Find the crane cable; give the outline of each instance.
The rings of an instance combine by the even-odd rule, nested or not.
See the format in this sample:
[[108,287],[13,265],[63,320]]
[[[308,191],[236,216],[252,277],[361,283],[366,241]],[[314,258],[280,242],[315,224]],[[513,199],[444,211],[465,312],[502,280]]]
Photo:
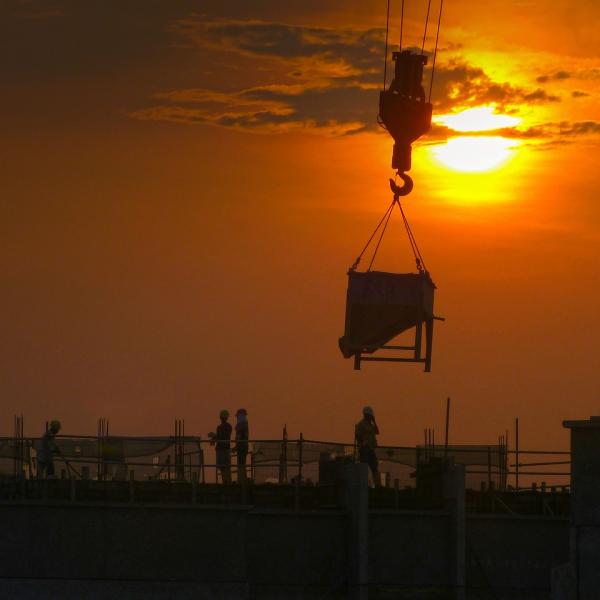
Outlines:
[[[371,270],[387,228],[395,205],[398,206],[415,260],[417,269],[421,273],[426,272],[426,266],[412,230],[399,199],[398,189],[394,181],[390,180],[391,187],[394,192],[394,198],[365,245],[349,270],[354,272],[358,267],[363,256],[371,244],[376,235],[380,231],[379,237],[369,264],[367,271]],[[440,0],[440,7],[438,17],[429,93],[429,103],[431,99],[434,78],[444,0]],[[390,5],[390,0],[387,0],[385,48],[384,63],[383,88],[384,92],[387,84],[387,75]],[[431,0],[428,0],[427,10],[421,49],[421,55],[424,51],[431,9]],[[399,45],[400,52],[402,50],[404,21],[405,0],[402,0]],[[378,117],[379,126],[385,127]]]
[[373,265],[385,233],[395,205],[397,205],[402,217],[403,222],[415,260],[417,269],[421,273],[426,271],[426,266],[423,258],[409,223],[399,199],[399,195],[394,194],[394,198],[382,217],[360,253],[349,270],[354,272],[358,267],[362,258],[379,231],[379,237],[366,272],[370,271]]
[[387,216],[377,243],[375,248],[367,271],[371,271],[374,262],[381,243],[387,228],[394,206],[396,202],[395,198],[393,202],[392,202],[390,210],[387,212]]
[[365,245],[351,267],[350,266],[350,271],[355,271],[357,268],[364,254],[370,245],[373,239],[377,233],[383,223],[387,218],[388,220],[394,205],[394,200],[388,208],[381,219]]
[[387,0],[386,30],[385,44],[384,65],[383,87],[383,91],[385,91],[387,83],[387,73],[388,51],[389,24],[390,6],[390,0]]
[[[435,73],[437,54],[439,42],[439,36],[443,11],[444,0],[440,0],[440,5],[437,22],[437,27],[429,90],[428,102],[430,103],[431,99]],[[387,83],[387,72],[388,54],[389,32],[390,8],[391,0],[387,0],[386,21],[386,31],[385,42],[384,61],[383,90],[385,91]],[[423,55],[426,40],[431,9],[431,0],[428,0],[428,3],[421,49],[421,55]],[[401,14],[400,31],[399,46],[400,52],[402,49],[404,22],[405,0],[402,0],[401,7]],[[377,122],[382,128],[387,129],[381,121],[378,114]]]
[[425,54],[424,53],[424,49],[426,38],[427,32],[430,13],[431,4],[431,0],[428,0],[428,3],[426,16],[424,29],[423,40],[422,39],[421,55]]
[[405,0],[402,0],[401,7],[401,14],[400,33],[399,46],[399,50],[402,51],[403,34],[404,24],[404,14]]
[[398,199],[396,202],[401,213],[404,224],[411,246],[415,260],[417,269],[420,272],[427,271],[426,266],[419,248],[411,228],[406,217],[402,206]]
[[430,84],[429,95],[428,102],[431,102],[432,91],[434,79],[438,47],[440,28],[443,10],[444,0],[440,0],[440,8],[438,17],[436,37],[434,53],[432,68]]

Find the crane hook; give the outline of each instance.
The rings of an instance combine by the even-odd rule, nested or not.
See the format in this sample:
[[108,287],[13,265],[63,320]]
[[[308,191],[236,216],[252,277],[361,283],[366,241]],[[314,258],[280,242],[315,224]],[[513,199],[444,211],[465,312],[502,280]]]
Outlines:
[[404,185],[400,187],[396,183],[393,179],[389,179],[391,191],[392,191],[396,199],[402,196],[409,195],[413,188],[413,180],[408,174],[401,172],[396,173],[403,181]]

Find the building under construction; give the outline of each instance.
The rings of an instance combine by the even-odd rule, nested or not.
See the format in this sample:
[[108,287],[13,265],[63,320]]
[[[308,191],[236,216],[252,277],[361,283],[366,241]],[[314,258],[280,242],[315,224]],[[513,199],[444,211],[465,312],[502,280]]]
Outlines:
[[[573,453],[509,448],[503,435],[496,444],[480,446],[435,444],[432,431],[425,431],[423,444],[411,447],[377,447],[383,486],[370,487],[366,465],[356,463],[355,445],[298,438],[251,441],[246,478],[234,471],[232,484],[220,482],[209,440],[185,435],[182,422],[176,422],[173,435],[152,437],[110,436],[105,422],[100,422],[97,436],[57,436],[56,478],[38,477],[36,459],[38,440],[22,436],[22,421],[17,418],[14,436],[0,440],[3,560],[0,564],[0,597],[13,598],[436,598],[559,599],[559,586],[587,585],[570,566],[570,535],[589,499],[578,491],[581,451],[574,440]],[[583,431],[585,444],[597,444],[600,422],[591,420],[581,427],[573,425],[573,440]],[[593,475],[600,490],[600,468]]]

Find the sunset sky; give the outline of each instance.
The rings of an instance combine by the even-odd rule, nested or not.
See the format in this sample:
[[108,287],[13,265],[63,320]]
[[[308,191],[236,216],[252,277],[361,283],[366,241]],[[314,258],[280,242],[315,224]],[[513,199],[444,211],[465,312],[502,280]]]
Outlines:
[[[391,138],[376,125],[378,94],[382,81],[386,0],[249,0],[184,2],[177,0],[6,0],[0,4],[1,209],[2,343],[0,352],[1,434],[10,434],[13,414],[24,413],[26,434],[39,434],[46,419],[61,419],[65,433],[95,433],[97,417],[109,417],[113,433],[169,434],[175,417],[186,419],[186,432],[202,435],[214,428],[220,408],[248,408],[252,437],[277,437],[286,422],[291,436],[349,441],[362,404],[374,405],[384,443],[420,443],[425,426],[442,432],[446,396],[452,396],[451,442],[493,443],[520,418],[524,446],[563,449],[568,440],[560,422],[600,413],[600,197],[600,37],[598,0],[445,0],[433,92],[435,125],[413,150],[414,192],[402,202],[437,287],[436,312],[447,320],[436,324],[432,373],[425,374],[420,366],[367,364],[357,373],[336,347],[344,325],[346,272],[390,202]],[[393,222],[375,267],[403,273],[415,267],[398,217]],[[421,47],[426,6],[425,0],[406,0],[405,45]],[[398,42],[400,0],[392,2],[391,42]],[[424,49],[433,48],[435,24],[431,21]]]

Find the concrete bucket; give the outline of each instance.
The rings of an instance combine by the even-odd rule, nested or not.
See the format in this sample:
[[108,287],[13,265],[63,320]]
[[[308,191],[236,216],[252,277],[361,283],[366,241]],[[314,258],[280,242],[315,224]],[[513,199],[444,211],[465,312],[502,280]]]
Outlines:
[[[421,362],[425,364],[425,371],[430,371],[434,316],[433,309],[435,286],[428,273],[418,273],[398,274],[374,271],[358,272],[351,270],[348,274],[348,284],[344,335],[339,340],[339,346],[345,358],[355,357],[355,369],[360,369],[360,361],[406,362]],[[415,340],[413,346],[390,346],[386,344],[396,336],[415,327]],[[395,350],[412,352],[410,356],[363,356],[363,354],[371,355],[378,350]],[[422,359],[422,328],[424,322],[426,329],[425,357]]]

